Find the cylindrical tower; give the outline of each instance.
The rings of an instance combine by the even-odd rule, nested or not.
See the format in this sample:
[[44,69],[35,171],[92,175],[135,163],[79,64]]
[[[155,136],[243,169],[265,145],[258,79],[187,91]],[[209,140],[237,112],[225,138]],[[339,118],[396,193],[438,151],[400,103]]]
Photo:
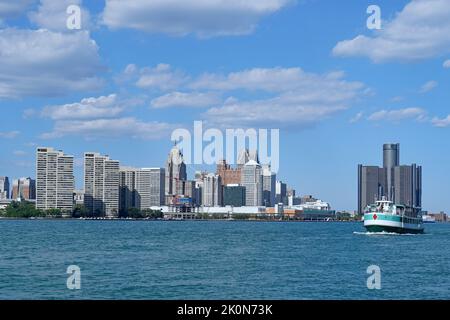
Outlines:
[[397,166],[399,166],[399,158],[400,146],[397,142],[397,144],[384,144],[383,147],[383,167],[386,168],[391,168]]
[[388,200],[396,202],[395,195],[394,185],[395,187],[394,179],[394,167],[399,166],[399,156],[400,146],[397,142],[397,144],[383,144],[383,166],[386,171],[386,189],[387,187],[386,193]]

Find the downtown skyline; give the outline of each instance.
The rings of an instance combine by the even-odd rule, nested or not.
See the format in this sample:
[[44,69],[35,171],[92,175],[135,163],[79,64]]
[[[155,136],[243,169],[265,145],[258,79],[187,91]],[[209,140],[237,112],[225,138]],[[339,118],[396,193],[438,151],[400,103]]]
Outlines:
[[[448,1],[428,0],[430,10],[424,13],[420,9],[425,1],[380,1],[376,3],[382,9],[383,29],[379,31],[366,30],[368,1],[350,1],[344,4],[327,1],[295,1],[273,0],[252,3],[248,8],[241,8],[232,0],[216,13],[224,17],[214,27],[204,17],[212,13],[206,8],[195,24],[190,10],[173,30],[161,20],[150,26],[143,23],[164,8],[163,2],[154,1],[154,7],[143,5],[141,15],[113,1],[100,2],[82,1],[18,1],[14,10],[0,12],[0,67],[3,77],[0,81],[0,104],[2,111],[0,175],[11,177],[36,177],[34,152],[38,146],[53,146],[75,156],[74,167],[77,189],[83,188],[83,153],[94,150],[137,168],[163,166],[171,145],[170,134],[176,128],[192,129],[193,120],[201,120],[215,128],[280,128],[280,163],[277,178],[286,182],[301,194],[313,194],[331,203],[335,209],[356,210],[357,164],[381,165],[380,148],[385,143],[401,143],[403,163],[420,163],[423,167],[423,208],[432,212],[450,211],[448,176],[446,165],[450,160],[450,151],[444,143],[449,131],[450,43],[446,35],[450,29]],[[416,37],[420,37],[427,27],[443,30],[434,33],[427,48],[408,47],[407,37],[397,36],[393,44],[386,40],[406,23],[417,25]],[[65,25],[65,9],[69,3],[82,5],[82,30],[66,30]],[[214,171],[216,166],[188,166],[187,173],[191,179],[196,170]],[[364,34],[364,45],[354,38]],[[137,21],[135,26],[126,21]]]

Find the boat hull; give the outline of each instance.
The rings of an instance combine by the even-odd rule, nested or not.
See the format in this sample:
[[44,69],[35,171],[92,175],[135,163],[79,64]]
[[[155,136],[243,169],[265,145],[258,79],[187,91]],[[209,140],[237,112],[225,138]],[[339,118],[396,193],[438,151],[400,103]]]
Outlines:
[[405,234],[419,234],[424,233],[423,223],[403,223],[401,217],[397,216],[390,215],[386,215],[382,213],[376,214],[366,214],[364,217],[364,226],[368,232],[383,232]]
[[408,234],[423,234],[425,229],[421,228],[419,229],[413,228],[395,227],[391,226],[371,225],[369,226],[365,226],[366,230],[371,233],[376,233],[385,232],[389,233]]

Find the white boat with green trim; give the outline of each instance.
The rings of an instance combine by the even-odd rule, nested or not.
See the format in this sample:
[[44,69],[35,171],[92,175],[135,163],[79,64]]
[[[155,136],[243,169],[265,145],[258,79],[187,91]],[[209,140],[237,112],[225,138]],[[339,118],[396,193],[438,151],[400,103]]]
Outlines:
[[368,232],[383,232],[398,233],[402,234],[409,233],[415,234],[424,232],[422,216],[420,208],[415,208],[397,204],[383,199],[383,200],[378,201],[374,204],[367,206],[364,212],[364,226]]

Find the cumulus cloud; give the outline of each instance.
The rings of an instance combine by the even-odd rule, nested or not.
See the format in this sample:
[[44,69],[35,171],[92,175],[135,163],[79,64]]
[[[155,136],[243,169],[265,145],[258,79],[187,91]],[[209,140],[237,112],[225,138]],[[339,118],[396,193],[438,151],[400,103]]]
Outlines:
[[367,57],[376,62],[382,62],[394,60],[403,61],[411,61],[435,57],[450,53],[450,8],[448,0],[411,0],[393,20],[384,24],[383,29],[378,31],[372,36],[359,35],[353,39],[339,42],[333,49],[333,54],[337,56],[360,56]]
[[441,127],[439,128],[448,127],[450,126],[450,115],[449,115],[445,118],[441,119],[436,117],[432,119],[432,124],[436,127]]
[[120,99],[117,94],[112,94],[107,96],[93,97],[83,99],[79,102],[61,105],[51,106],[44,107],[40,115],[55,121],[53,131],[42,134],[40,138],[48,139],[60,138],[66,136],[80,136],[88,139],[101,138],[115,138],[126,137],[148,139],[158,139],[167,135],[174,126],[169,124],[155,121],[145,122],[130,116],[123,115],[133,107],[144,103],[139,99]]
[[43,29],[35,30],[8,29],[0,30],[0,98],[5,98],[29,96],[56,96],[75,91],[92,91],[98,89],[104,82],[97,77],[97,73],[103,71],[96,43],[91,39],[87,31],[81,31],[63,34]]
[[217,94],[213,93],[189,92],[190,93],[180,92],[172,92],[165,95],[156,98],[151,101],[151,106],[154,108],[160,108],[183,107],[210,107],[220,103],[220,99]]
[[147,67],[137,70],[131,65],[127,66],[125,70],[125,76],[131,77],[138,72],[138,78],[136,83],[137,87],[150,89],[169,90],[174,89],[186,83],[189,78],[181,71],[172,69],[171,65],[165,64],[159,64],[153,68]]
[[101,96],[95,99],[94,97],[82,99],[81,102],[45,107],[41,113],[42,116],[50,118],[54,120],[83,119],[107,118],[116,116],[124,111],[128,104],[128,101],[119,101],[116,94],[112,94],[108,96]]
[[443,63],[443,67],[446,68],[450,68],[450,59],[448,60],[447,60]]
[[420,93],[427,93],[431,91],[438,86],[438,82],[433,80],[434,81],[430,81],[426,82],[422,87],[421,86]]
[[274,95],[268,98],[242,101],[235,98],[227,100],[222,106],[211,108],[204,114],[205,118],[214,123],[230,126],[240,125],[245,126],[256,126],[300,128],[306,126],[313,125],[339,112],[347,109],[358,99],[367,93],[365,85],[359,82],[351,82],[344,79],[344,74],[340,72],[335,72],[321,75],[305,72],[299,68],[274,68],[270,69],[253,69],[222,76],[210,74],[203,77],[193,85],[200,87],[231,90],[243,89],[248,90],[261,90]]
[[420,121],[425,119],[426,115],[426,111],[421,108],[403,108],[405,109],[387,110],[382,110],[375,112],[368,117],[368,120],[373,121],[392,121],[394,122],[402,120],[410,119],[414,119]]
[[0,23],[6,19],[15,17],[25,12],[36,0],[1,0],[0,3]]
[[90,15],[89,11],[82,7],[82,0],[41,0],[37,10],[29,13],[28,16],[31,22],[41,28],[56,31],[61,31],[72,32],[74,31],[67,28],[67,19],[69,16],[67,13],[67,8],[71,5],[76,5],[80,7],[81,11],[81,28],[85,30],[89,29],[90,25]]
[[261,126],[273,128],[286,128],[299,129],[313,125],[324,120],[334,114],[347,109],[349,107],[344,104],[325,104],[307,103],[294,94],[288,94],[270,99],[250,101],[241,101],[234,99],[227,101],[223,106],[210,109],[203,115],[209,122],[218,126],[234,127],[239,126],[247,127],[252,126],[259,127]]
[[138,138],[148,140],[153,140],[170,137],[170,134],[175,127],[175,125],[155,121],[151,122],[145,122],[132,117],[121,117],[123,118],[105,119],[57,121],[52,132],[42,134],[40,138],[47,139],[51,139],[60,138],[66,136],[81,136],[87,139],[106,138]]
[[249,0],[245,1],[237,0],[192,0],[188,1],[182,0],[137,0],[133,1],[107,0],[102,17],[103,23],[112,29],[125,28],[140,30],[153,33],[163,33],[178,36],[183,36],[189,34],[195,34],[199,37],[208,37],[230,35],[245,35],[253,32],[260,19],[278,11],[293,1],[289,0]]
[[[292,127],[307,125],[318,122],[338,112],[349,108],[353,103],[372,92],[361,82],[347,80],[344,72],[337,71],[321,74],[307,72],[298,67],[286,68],[279,67],[269,68],[253,68],[224,74],[218,73],[205,73],[198,76],[192,76],[163,63],[151,68],[139,68],[134,65],[128,65],[120,77],[121,80],[134,81],[138,87],[161,90],[177,89],[152,100],[151,104],[152,108],[187,107],[211,107],[201,116],[218,126],[253,125],[272,125]],[[246,99],[232,98],[235,94]],[[223,96],[229,97],[224,101],[218,99]]]

